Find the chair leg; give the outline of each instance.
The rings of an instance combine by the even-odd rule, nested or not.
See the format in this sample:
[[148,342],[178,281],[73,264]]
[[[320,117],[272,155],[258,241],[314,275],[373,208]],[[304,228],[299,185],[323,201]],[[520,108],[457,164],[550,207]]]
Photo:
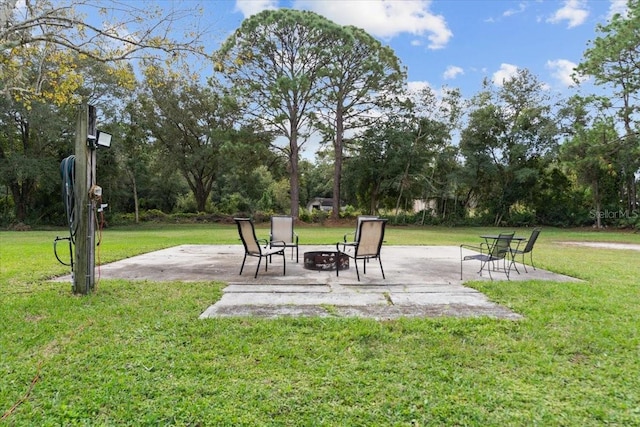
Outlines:
[[493,262],[491,261],[482,261],[481,266],[480,272],[480,276],[482,276],[482,272],[486,264],[487,268],[487,270],[489,274],[491,282],[493,280],[492,277],[491,271],[493,266]]
[[533,250],[532,252],[531,250],[530,255],[531,264],[534,270],[536,270],[535,265],[533,263],[533,257],[532,259]]
[[378,260],[380,265],[381,270],[383,279],[386,279],[382,265],[380,256],[378,256]]
[[358,266],[357,262],[357,258],[354,257],[354,262],[356,269],[357,276],[357,280],[360,281],[359,274]]
[[242,273],[245,263],[247,256],[246,251],[245,253],[241,267],[239,275],[242,275]]
[[[255,273],[254,278],[257,278],[257,275],[259,270],[262,257],[258,257],[258,263]],[[265,262],[265,265],[268,264],[267,259]]]
[[[511,260],[509,264],[509,273],[512,267],[513,267],[518,274],[520,274],[520,272],[517,267],[515,259],[517,255],[511,254]],[[526,270],[526,265],[525,267],[525,272]],[[505,258],[506,260],[506,257]]]
[[283,259],[283,276],[286,276],[286,259],[284,251],[284,249],[282,253]]
[[528,272],[525,261],[525,255],[523,252],[522,257],[522,263],[524,267],[525,272],[528,273]]

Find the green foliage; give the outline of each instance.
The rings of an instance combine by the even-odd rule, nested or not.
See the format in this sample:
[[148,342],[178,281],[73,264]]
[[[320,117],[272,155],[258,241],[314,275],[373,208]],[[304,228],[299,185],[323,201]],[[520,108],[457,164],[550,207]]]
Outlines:
[[485,218],[492,218],[493,225],[499,225],[507,222],[510,209],[516,205],[530,202],[535,196],[536,185],[542,172],[551,162],[557,146],[558,133],[542,83],[526,70],[522,70],[514,77],[506,81],[501,89],[496,89],[485,82],[485,91],[477,95],[472,101],[469,121],[462,133],[460,148],[465,160],[465,173],[463,177],[465,185],[476,198],[480,210],[485,212]]
[[357,216],[361,214],[361,211],[360,211],[353,206],[351,205],[346,205],[340,212],[340,218],[346,219],[357,218]]
[[315,223],[324,224],[325,222],[329,217],[331,213],[327,211],[316,209],[314,209],[311,213],[311,219],[310,217],[311,222]]
[[[576,71],[576,79],[592,75],[598,85],[609,89],[607,97],[573,97],[559,104],[553,103],[537,78],[524,69],[500,86],[489,84],[465,106],[457,89],[442,88],[438,93],[429,88],[409,95],[398,90],[405,71],[393,52],[361,29],[341,26],[313,13],[287,9],[269,10],[246,19],[215,56],[219,73],[204,86],[188,67],[178,68],[171,58],[163,67],[156,61],[145,61],[145,80],[135,83],[132,64],[97,61],[78,54],[80,33],[73,35],[68,51],[56,42],[64,29],[47,49],[13,33],[10,42],[22,47],[2,53],[3,67],[0,103],[0,224],[64,225],[58,166],[72,151],[76,100],[95,100],[101,116],[100,128],[108,130],[117,142],[108,150],[99,152],[97,173],[110,224],[130,223],[135,208],[143,212],[144,221],[188,220],[199,211],[214,215],[296,213],[309,222],[322,222],[300,210],[314,196],[330,197],[335,193],[355,211],[335,213],[344,217],[387,209],[398,224],[546,224],[566,227],[599,224],[604,227],[637,227],[639,151],[634,101],[640,88],[637,77],[640,1],[629,1],[627,15],[618,15],[599,27]],[[320,131],[326,151],[315,163],[303,159],[293,168],[310,128]],[[367,132],[342,141],[344,131],[362,126],[371,107],[383,113],[387,123],[368,123]],[[58,20],[63,9],[42,1],[24,13],[35,13],[34,26],[44,14]],[[433,212],[409,213],[415,199],[427,200]],[[295,67],[285,73],[276,57],[286,51]],[[300,138],[284,146],[274,143],[277,134]],[[466,115],[460,145],[451,143]],[[68,11],[72,26],[80,23],[72,6]],[[146,16],[146,11],[127,9],[135,16]],[[168,39],[154,41],[171,49]],[[70,5],[90,4],[84,0],[73,0]],[[7,35],[17,28],[9,21]]]
[[176,201],[175,211],[185,213],[196,213],[198,210],[196,201],[193,193],[187,193],[185,194],[179,195]]
[[168,215],[161,211],[156,209],[154,209],[152,210],[143,211],[140,216],[140,220],[142,221],[159,222],[164,222],[168,219]]
[[238,193],[234,193],[227,196],[224,196],[220,202],[216,206],[217,210],[223,213],[235,215],[236,214],[243,213],[245,214],[240,216],[252,216],[247,214],[253,211],[250,201],[245,197]]
[[303,222],[306,223],[310,223],[311,221],[311,214],[306,208],[302,207],[301,207],[299,211],[299,215],[298,219]]

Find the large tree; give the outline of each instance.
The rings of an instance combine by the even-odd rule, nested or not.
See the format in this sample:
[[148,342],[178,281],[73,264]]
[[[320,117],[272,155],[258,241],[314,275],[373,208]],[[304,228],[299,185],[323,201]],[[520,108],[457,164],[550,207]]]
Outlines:
[[[405,166],[401,176],[398,181],[399,189],[414,187],[410,196],[424,200],[437,201],[439,211],[445,216],[447,198],[453,194],[455,200],[455,180],[457,148],[451,145],[452,133],[458,128],[462,113],[461,104],[461,95],[458,89],[442,88],[439,96],[428,85],[418,90],[407,90],[405,103],[400,111],[404,114],[401,119],[414,129],[413,133],[411,149],[405,159]],[[395,211],[399,209],[403,191],[399,192]],[[417,187],[420,191],[416,192]]]
[[[97,0],[42,0],[32,1],[4,0],[0,6],[0,63],[3,82],[0,92],[13,94],[24,99],[44,98],[55,102],[69,99],[81,84],[82,75],[69,62],[70,57],[81,57],[107,63],[122,63],[137,58],[175,59],[183,54],[204,55],[200,40],[204,31],[190,25],[188,33],[174,37],[170,36],[180,20],[190,18],[199,13],[196,7],[163,9],[160,5],[147,4],[143,7],[137,2],[113,2]],[[57,65],[52,69],[45,70],[35,82],[44,84],[35,84],[21,73],[21,67],[25,65],[19,59],[29,54],[35,48],[49,62]],[[61,83],[52,88],[46,84],[53,75]],[[129,77],[125,71],[122,77],[129,82]]]
[[[35,207],[34,201],[38,192],[48,188],[50,182],[58,182],[58,172],[52,175],[49,171],[56,171],[61,159],[69,155],[73,146],[75,123],[75,103],[91,101],[104,106],[110,101],[100,94],[106,92],[116,97],[123,95],[128,86],[122,84],[122,79],[113,74],[114,68],[110,65],[76,55],[63,53],[66,61],[63,69],[72,69],[83,78],[76,81],[65,74],[43,49],[35,45],[29,49],[20,51],[20,55],[11,60],[22,65],[19,71],[27,87],[40,87],[44,96],[31,98],[22,96],[18,90],[2,98],[3,106],[0,118],[0,181],[10,189],[15,209],[15,219],[24,222]],[[71,93],[65,90],[73,85]]]
[[483,212],[492,218],[492,222],[497,225],[507,218],[512,207],[518,202],[525,204],[530,200],[547,155],[555,152],[559,135],[548,98],[541,82],[527,70],[519,70],[515,76],[503,82],[503,86],[498,88],[485,81],[484,90],[473,99],[467,125],[462,131],[460,146],[465,162],[466,182],[470,189],[469,200],[475,199]]
[[228,38],[219,51],[215,65],[216,70],[223,72],[238,95],[246,100],[246,115],[262,122],[266,128],[286,138],[288,144],[283,149],[288,158],[289,164],[291,203],[291,215],[297,218],[299,209],[299,159],[301,149],[311,129],[310,113],[315,109],[324,89],[322,79],[330,62],[336,58],[333,54],[337,34],[341,33],[341,27],[312,12],[289,9],[264,10],[249,18]]
[[[188,34],[178,40],[169,36],[179,20],[194,17],[195,8],[176,8],[166,11],[161,6],[141,7],[137,2],[117,2],[90,0],[4,0],[0,5],[0,94],[7,102],[7,120],[3,121],[3,133],[0,137],[0,162],[1,178],[12,191],[17,218],[24,218],[33,204],[34,191],[39,191],[47,180],[35,164],[42,165],[42,156],[51,155],[48,161],[55,165],[72,150],[68,143],[74,139],[69,133],[56,145],[55,154],[41,148],[58,140],[54,130],[58,124],[74,129],[73,121],[66,112],[70,106],[90,102],[104,112],[106,98],[116,99],[123,90],[132,89],[135,83],[129,60],[143,57],[149,60],[180,60],[183,54],[203,54],[199,39],[203,33],[197,28],[190,26]],[[11,173],[20,169],[23,173]]]
[[368,213],[375,214],[380,207],[393,208],[397,210],[401,207],[411,209],[413,200],[421,197],[429,169],[435,162],[436,154],[448,137],[443,125],[435,120],[423,117],[414,122],[391,116],[390,120],[380,122],[366,130],[356,140],[356,147],[350,151],[353,155],[346,164],[345,174],[352,187],[357,193],[351,195],[356,197],[359,205],[366,206]]
[[598,120],[590,127],[577,129],[573,137],[562,146],[562,158],[575,172],[580,183],[586,185],[590,190],[593,206],[591,216],[596,220],[594,225],[598,228],[602,228],[603,206],[607,192],[610,199],[615,196],[615,191],[606,191],[607,188],[612,188],[611,183],[615,183],[616,170],[613,157],[608,142],[617,138],[611,118]]
[[236,131],[234,126],[238,118],[236,104],[222,93],[176,73],[167,72],[153,66],[145,68],[147,91],[140,98],[144,124],[153,139],[160,149],[163,160],[168,168],[178,170],[187,182],[195,198],[198,211],[204,212],[215,181],[225,162],[221,155],[221,148],[231,139]]
[[335,33],[335,40],[331,46],[333,59],[327,67],[324,78],[326,87],[320,99],[321,108],[315,114],[315,124],[320,129],[325,141],[332,141],[334,160],[333,185],[333,206],[332,215],[335,220],[339,217],[341,194],[341,181],[345,134],[372,124],[382,116],[382,112],[389,107],[401,92],[405,76],[399,60],[392,49],[383,45],[363,30],[350,25]]
[[638,135],[637,115],[640,110],[640,43],[640,0],[628,0],[626,14],[617,14],[605,25],[598,25],[596,29],[600,35],[590,42],[590,47],[585,51],[583,60],[576,69],[577,77],[593,76],[596,85],[611,89],[609,97],[621,121],[624,131],[617,155],[621,161],[621,172],[625,184],[622,193],[628,211],[636,210],[638,202],[636,176],[640,168],[640,139]]

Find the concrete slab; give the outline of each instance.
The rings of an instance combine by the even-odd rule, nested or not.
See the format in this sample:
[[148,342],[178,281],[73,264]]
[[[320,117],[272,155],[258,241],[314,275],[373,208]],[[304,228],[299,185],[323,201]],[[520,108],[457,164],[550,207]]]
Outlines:
[[[364,275],[364,265],[359,262],[360,278],[358,282],[352,259],[350,269],[339,272],[308,270],[304,268],[303,252],[333,250],[331,246],[300,246],[300,263],[293,261],[288,250],[284,276],[282,259],[276,256],[265,272],[262,264],[258,276],[254,278],[258,258],[248,258],[242,276],[239,272],[244,252],[242,245],[180,245],[100,266],[100,279],[150,280],[155,281],[220,281],[228,283],[221,299],[202,313],[199,318],[249,316],[274,317],[280,316],[363,317],[390,319],[401,317],[426,317],[449,316],[467,317],[484,316],[509,319],[520,319],[520,315],[490,301],[483,293],[463,285],[468,280],[489,280],[486,271],[479,277],[477,260],[464,262],[463,280],[460,279],[460,249],[456,246],[382,246],[381,257],[386,279],[383,279],[378,262],[372,259],[368,264]],[[520,274],[512,271],[511,280],[535,280],[576,281],[577,279],[538,269],[524,273],[523,265],[517,264]],[[507,281],[504,273],[494,272],[493,279]],[[56,280],[71,280],[69,275]]]

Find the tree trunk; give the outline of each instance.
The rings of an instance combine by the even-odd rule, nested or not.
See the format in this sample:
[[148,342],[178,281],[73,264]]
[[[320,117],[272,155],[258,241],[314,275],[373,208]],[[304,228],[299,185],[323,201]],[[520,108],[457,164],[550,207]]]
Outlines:
[[370,209],[369,214],[374,216],[377,210],[377,203],[379,191],[379,183],[375,185],[375,186],[372,190],[371,194],[370,205]]
[[341,193],[341,179],[343,155],[344,137],[344,125],[341,105],[336,109],[336,132],[334,144],[334,167],[333,188],[332,211],[331,217],[336,220],[339,218]]
[[139,223],[139,202],[137,190],[137,184],[134,172],[126,167],[125,171],[131,183],[134,202],[135,224]]
[[596,180],[593,182],[594,198],[596,213],[596,228],[598,229],[602,228],[601,219],[601,204],[599,190],[598,181]]
[[27,179],[21,183],[17,182],[10,183],[10,187],[15,206],[14,211],[17,222],[25,222],[29,209],[30,201],[32,197],[33,190],[35,190],[35,187],[31,179]]
[[298,162],[299,152],[299,148],[297,142],[297,135],[295,134],[291,136],[290,145],[290,156],[289,160],[290,164],[290,186],[291,208],[291,216],[295,219],[297,219],[299,215],[299,166]]

